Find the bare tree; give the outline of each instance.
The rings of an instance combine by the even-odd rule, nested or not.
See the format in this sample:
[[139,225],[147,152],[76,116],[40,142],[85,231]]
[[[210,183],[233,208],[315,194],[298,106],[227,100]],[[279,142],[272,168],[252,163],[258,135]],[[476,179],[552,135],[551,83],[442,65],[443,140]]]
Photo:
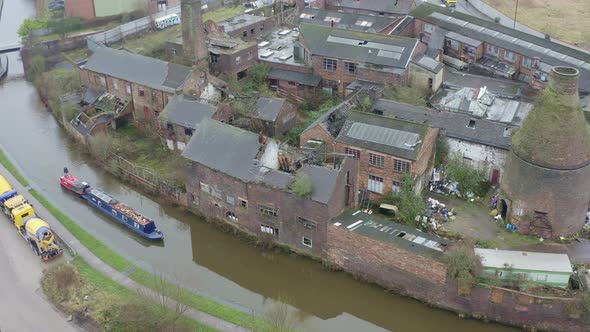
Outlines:
[[180,285],[179,280],[170,281],[161,273],[156,272],[152,274],[152,291],[146,291],[143,295],[153,300],[158,305],[164,325],[165,325],[174,332],[177,328],[179,319],[188,311],[189,306],[179,301],[182,298],[185,291]]

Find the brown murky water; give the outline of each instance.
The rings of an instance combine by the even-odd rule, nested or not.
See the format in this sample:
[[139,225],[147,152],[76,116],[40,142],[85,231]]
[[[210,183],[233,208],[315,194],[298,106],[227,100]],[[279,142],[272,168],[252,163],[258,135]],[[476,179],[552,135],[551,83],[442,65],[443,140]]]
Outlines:
[[[302,258],[279,254],[264,253],[228,235],[222,233],[191,215],[170,207],[162,207],[145,195],[123,184],[91,164],[76,151],[54,119],[39,102],[34,88],[21,78],[22,68],[17,54],[10,54],[11,72],[8,81],[0,85],[0,144],[34,185],[42,191],[50,200],[96,236],[120,253],[148,270],[162,272],[186,286],[224,302],[249,311],[261,312],[278,298],[287,299],[305,320],[305,327],[315,331],[511,331],[507,327],[461,319],[453,314],[430,308],[413,300],[385,293],[382,289],[357,282],[345,274],[326,271],[318,264]],[[68,166],[70,171],[157,220],[157,225],[167,235],[163,245],[153,245],[138,238],[71,195],[61,190],[58,184],[58,178],[64,165]],[[12,43],[16,40],[16,31],[22,20],[34,15],[34,0],[5,0],[4,12],[0,21],[0,45]]]

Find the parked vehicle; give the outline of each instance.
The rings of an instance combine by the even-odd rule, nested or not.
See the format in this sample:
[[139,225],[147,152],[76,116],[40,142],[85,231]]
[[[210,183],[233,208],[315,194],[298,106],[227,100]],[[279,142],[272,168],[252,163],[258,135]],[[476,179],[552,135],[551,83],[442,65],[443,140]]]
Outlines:
[[163,233],[157,228],[154,221],[137,212],[133,209],[118,201],[106,193],[98,189],[92,187],[87,183],[80,180],[68,172],[65,167],[64,174],[60,179],[61,186],[71,191],[87,201],[91,205],[112,218],[119,223],[125,226],[134,232],[149,240],[163,240]]
[[63,251],[51,229],[48,223],[39,217],[33,207],[26,199],[23,195],[18,194],[12,187],[4,177],[0,175],[0,208],[7,217],[11,220],[21,236],[28,242],[35,253],[45,261],[51,260],[63,254]]

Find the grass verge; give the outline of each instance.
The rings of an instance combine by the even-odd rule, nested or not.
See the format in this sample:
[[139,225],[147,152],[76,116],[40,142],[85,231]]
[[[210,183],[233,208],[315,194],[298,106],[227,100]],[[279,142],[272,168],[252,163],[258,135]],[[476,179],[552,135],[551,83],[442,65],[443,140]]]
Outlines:
[[[30,193],[34,197],[70,232],[88,249],[105,263],[118,271],[124,271],[134,266],[130,261],[120,255],[104,244],[84,229],[73,220],[48,201],[46,198],[34,189],[30,189]],[[170,296],[175,300],[194,308],[232,323],[240,325],[255,326],[259,327],[264,325],[264,320],[253,316],[234,308],[212,300],[188,290],[184,290],[176,296]],[[138,269],[129,275],[129,277],[146,287],[157,291],[156,284],[156,279],[154,275],[142,269]],[[25,178],[21,175],[2,150],[0,150],[0,163],[13,174],[22,185],[28,186],[29,184]],[[115,283],[121,289],[126,289]]]

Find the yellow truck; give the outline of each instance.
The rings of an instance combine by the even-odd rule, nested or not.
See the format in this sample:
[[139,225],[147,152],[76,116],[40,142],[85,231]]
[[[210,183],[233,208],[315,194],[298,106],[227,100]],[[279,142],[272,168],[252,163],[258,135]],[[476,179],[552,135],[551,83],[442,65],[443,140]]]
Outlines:
[[443,0],[446,6],[451,7],[456,7],[458,1],[456,0]]

